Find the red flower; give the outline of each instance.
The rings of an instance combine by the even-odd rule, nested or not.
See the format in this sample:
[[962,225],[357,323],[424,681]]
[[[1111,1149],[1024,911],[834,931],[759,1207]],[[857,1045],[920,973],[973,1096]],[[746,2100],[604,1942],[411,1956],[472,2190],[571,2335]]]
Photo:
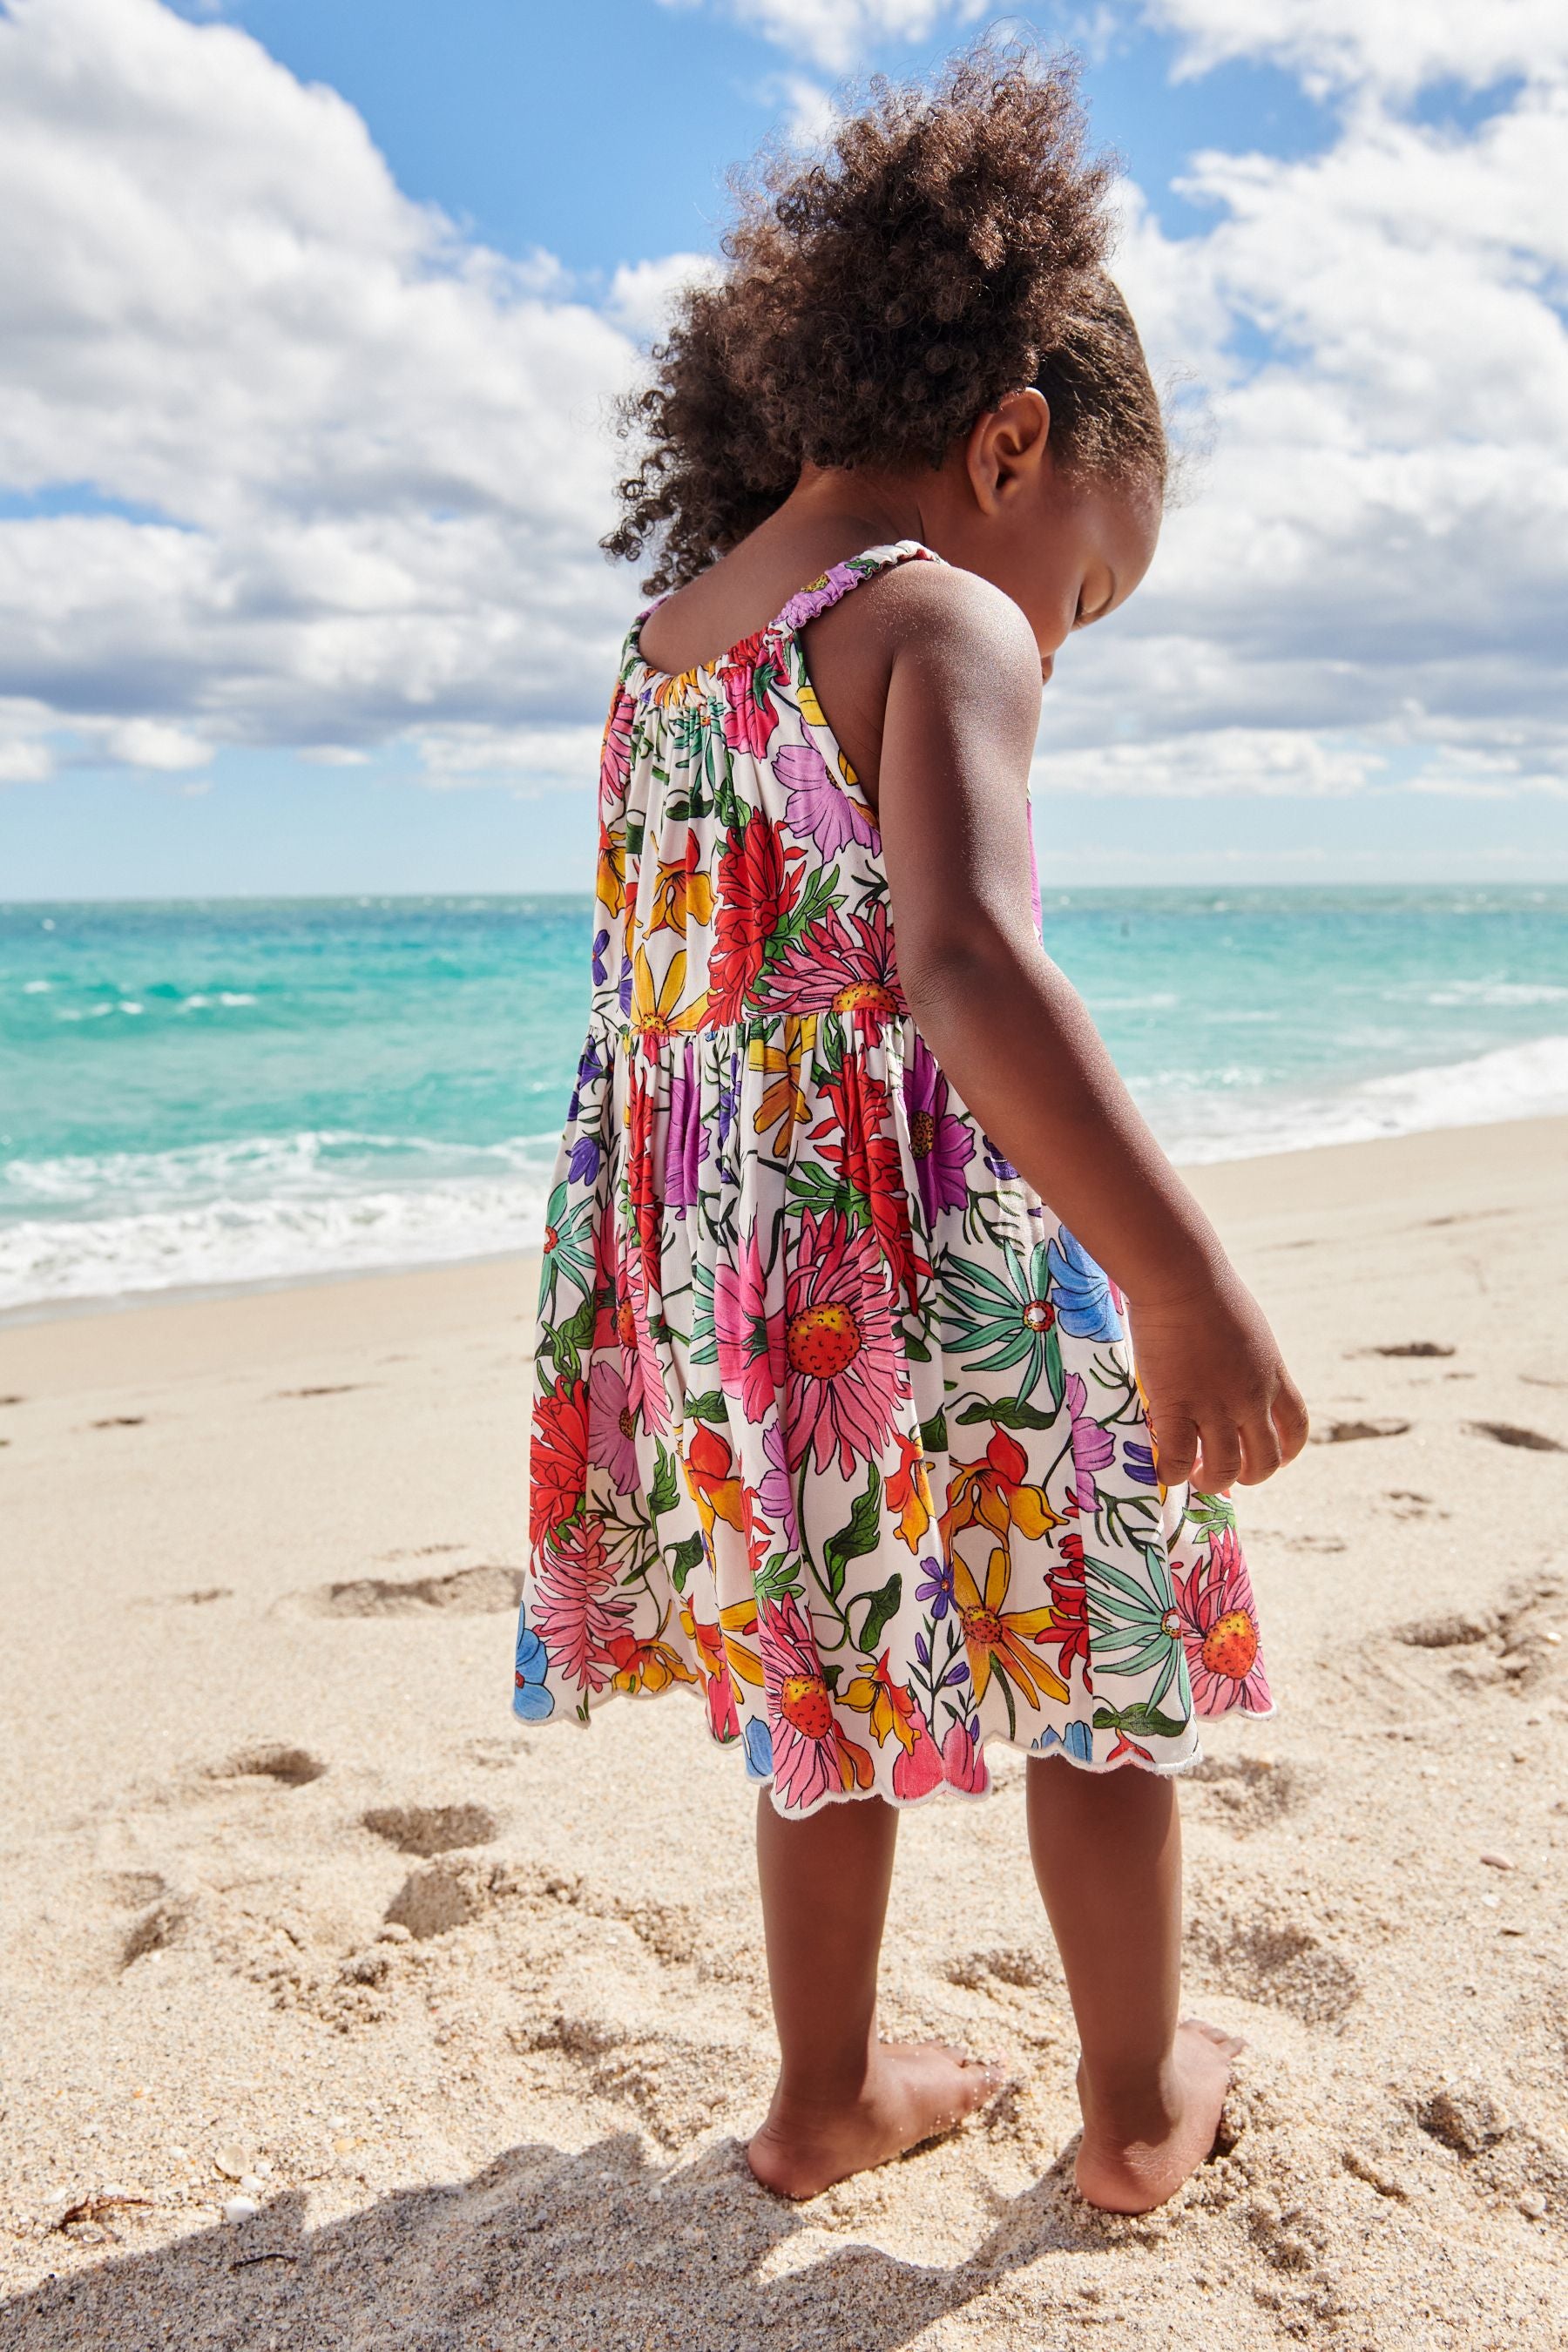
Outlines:
[[588,1465],[588,1390],[581,1378],[573,1384],[542,1391],[534,1404],[530,1463],[531,1540],[536,1548],[574,1513],[585,1495]]
[[1082,1537],[1070,1530],[1058,1538],[1058,1559],[1047,1570],[1052,1607],[1050,1621],[1033,1637],[1037,1645],[1057,1647],[1058,1669],[1064,1680],[1068,1679],[1073,1662],[1082,1665],[1085,1692],[1091,1695],[1089,1636]]
[[910,1223],[908,1193],[887,1088],[848,1055],[822,1088],[835,1114],[810,1132],[823,1160],[868,1201],[872,1224],[896,1277],[912,1306],[919,1276],[930,1270],[915,1255]]
[[726,1026],[738,1021],[762,971],[768,943],[795,904],[795,878],[785,864],[776,833],[764,815],[753,813],[743,826],[731,828],[721,850],[715,887],[715,938],[709,962],[709,1013],[711,1022]]
[[764,755],[777,722],[771,689],[779,673],[775,662],[759,659],[766,632],[759,632],[737,645],[721,675],[727,705],[723,721],[725,740],[731,749],[747,751],[759,760]]

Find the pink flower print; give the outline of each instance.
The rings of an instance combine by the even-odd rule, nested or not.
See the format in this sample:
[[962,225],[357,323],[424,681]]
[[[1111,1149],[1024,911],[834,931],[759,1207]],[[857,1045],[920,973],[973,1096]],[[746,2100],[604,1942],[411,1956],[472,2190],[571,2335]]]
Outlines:
[[743,656],[725,667],[720,675],[727,704],[723,722],[725,741],[731,750],[747,751],[759,760],[764,756],[778,719],[770,691],[776,674],[773,663],[762,653],[763,639],[760,635],[734,650]]
[[942,1748],[943,1774],[948,1784],[966,1793],[982,1794],[990,1789],[990,1777],[977,1727],[972,1729],[955,1721],[945,1737]]
[[928,1230],[933,1227],[939,1210],[965,1208],[968,1197],[966,1171],[974,1151],[974,1130],[949,1108],[949,1087],[933,1055],[917,1033],[912,1053],[904,1069],[903,1096],[917,1181]]
[[615,1321],[631,1410],[639,1425],[650,1433],[661,1435],[669,1428],[670,1418],[662,1367],[649,1325],[647,1288],[641,1253],[635,1247],[624,1247],[620,1257]]
[[799,1014],[829,1012],[863,1013],[880,1019],[897,1018],[908,1011],[899,984],[887,907],[879,901],[868,914],[852,914],[847,920],[836,910],[811,925],[776,968],[769,990],[770,1006],[782,1012]]
[[873,1230],[853,1228],[837,1209],[818,1217],[804,1209],[786,1285],[784,1343],[788,1370],[786,1413],[789,1459],[796,1466],[810,1454],[820,1474],[837,1463],[841,1476],[854,1477],[858,1464],[883,1451],[909,1388],[886,1259]]
[[767,1277],[754,1228],[744,1239],[732,1258],[721,1258],[714,1276],[714,1321],[721,1383],[727,1394],[740,1397],[747,1420],[763,1423],[785,1383],[784,1339],[782,1318],[767,1305]]
[[600,779],[600,812],[617,806],[624,798],[630,770],[630,748],[636,705],[624,685],[619,685],[613,699],[602,742]]
[[900,1749],[893,1763],[892,1786],[895,1798],[910,1802],[924,1797],[942,1785],[946,1777],[943,1754],[922,1722],[918,1727],[914,1744],[907,1752]]
[[1185,1577],[1173,1576],[1176,1605],[1171,1613],[1183,1638],[1193,1687],[1194,1710],[1200,1716],[1219,1715],[1238,1705],[1247,1712],[1268,1713],[1272,1703],[1259,1653],[1258,1625],[1249,1577],[1234,1528],[1224,1528],[1211,1538],[1208,1552]]
[[588,1426],[587,1456],[589,1462],[610,1472],[617,1492],[627,1495],[637,1488],[639,1478],[635,1443],[636,1422],[626,1381],[607,1355],[595,1358],[588,1383]]
[[1097,1474],[1108,1468],[1115,1457],[1115,1436],[1089,1413],[1086,1383],[1077,1372],[1068,1372],[1065,1382],[1065,1398],[1071,1418],[1071,1450],[1074,1475],[1073,1498],[1079,1508],[1091,1513],[1098,1508]]
[[592,1522],[567,1526],[545,1544],[540,1556],[536,1578],[535,1627],[549,1651],[552,1670],[574,1682],[580,1690],[600,1691],[615,1669],[608,1644],[624,1634],[633,1604],[629,1599],[607,1597],[616,1580],[615,1564],[607,1559],[600,1528]]
[[799,1549],[800,1535],[795,1500],[794,1483],[788,1465],[784,1432],[775,1417],[769,1420],[763,1433],[763,1449],[768,1466],[758,1486],[758,1498],[763,1513],[779,1528],[790,1549]]
[[778,1602],[760,1603],[757,1635],[763,1658],[775,1788],[789,1811],[808,1811],[826,1796],[871,1787],[874,1775],[869,1751],[848,1738],[837,1721],[810,1627],[792,1593]]
[[865,847],[878,839],[878,830],[869,814],[858,807],[833,777],[823,756],[812,742],[782,746],[773,758],[773,772],[788,792],[784,822],[798,839],[811,838],[824,856],[837,856],[851,841]]

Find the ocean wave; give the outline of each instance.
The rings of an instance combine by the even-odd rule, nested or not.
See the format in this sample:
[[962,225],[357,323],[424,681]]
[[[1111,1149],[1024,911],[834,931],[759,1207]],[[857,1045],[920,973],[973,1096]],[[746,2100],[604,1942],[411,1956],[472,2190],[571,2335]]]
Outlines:
[[[555,1150],[553,1135],[465,1147],[422,1137],[369,1134],[342,1129],[198,1144],[162,1152],[13,1160],[0,1166],[0,1312],[184,1288],[242,1286],[472,1258],[538,1246]],[[1447,1128],[1568,1111],[1568,1034],[1500,1048],[1466,1061],[1413,1068],[1315,1093],[1236,1085],[1247,1072],[1211,1072],[1206,1087],[1151,1087],[1142,1098],[1163,1145],[1179,1162],[1211,1162]]]
[[1162,1103],[1157,1097],[1144,1105],[1166,1150],[1180,1162],[1206,1163],[1457,1127],[1568,1113],[1568,1035],[1550,1035],[1458,1062],[1390,1073],[1327,1092],[1269,1091],[1267,1095],[1207,1097],[1201,1092]]

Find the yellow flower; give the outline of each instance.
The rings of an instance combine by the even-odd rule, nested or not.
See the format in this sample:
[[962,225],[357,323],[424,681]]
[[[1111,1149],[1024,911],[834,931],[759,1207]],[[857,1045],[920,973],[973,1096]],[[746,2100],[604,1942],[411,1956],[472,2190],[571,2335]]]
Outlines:
[[785,1018],[783,1046],[772,1045],[760,1035],[752,1035],[748,1047],[748,1063],[752,1069],[761,1071],[773,1081],[764,1090],[757,1108],[758,1130],[777,1129],[771,1139],[771,1149],[783,1154],[791,1125],[805,1122],[812,1115],[802,1086],[801,1072],[803,1061],[814,1049],[818,1016]]
[[888,1652],[881,1654],[872,1673],[856,1675],[842,1693],[843,1704],[868,1714],[869,1727],[880,1746],[891,1735],[896,1737],[906,1754],[912,1750],[921,1735],[921,1727],[910,1690],[893,1681],[888,1671]]
[[801,715],[807,723],[821,727],[826,726],[815,688],[809,680],[803,680],[800,685],[798,699]]
[[708,1001],[706,992],[683,1011],[679,1010],[688,961],[683,949],[672,957],[662,982],[656,983],[645,948],[639,947],[635,956],[633,976],[632,1027],[638,1034],[657,1037],[672,1035],[700,1027],[705,1015]]
[[954,1594],[967,1647],[976,1701],[983,1699],[994,1668],[1016,1681],[1028,1705],[1037,1708],[1042,1697],[1067,1702],[1069,1687],[1037,1652],[1023,1646],[1049,1626],[1056,1613],[1051,1603],[1025,1612],[1003,1612],[1010,1575],[1010,1562],[1006,1549],[997,1545],[990,1552],[984,1587],[978,1585],[969,1566],[960,1558],[954,1559]]
[[598,856],[597,896],[608,914],[613,916],[620,910],[625,896],[626,838],[624,826],[612,829],[601,827]]
[[711,921],[714,897],[709,877],[695,868],[699,846],[695,836],[689,836],[686,856],[679,861],[659,862],[653,895],[653,917],[648,926],[649,935],[668,927],[684,938],[688,919],[703,927]]
[[756,1687],[763,1687],[764,1680],[763,1669],[758,1653],[734,1637],[741,1633],[755,1633],[759,1622],[755,1599],[749,1596],[720,1610],[720,1623],[722,1630],[724,1651],[731,1674]]
[[1037,1538],[1060,1522],[1047,1503],[1043,1486],[1026,1483],[1027,1455],[1007,1431],[997,1428],[984,1455],[977,1462],[954,1464],[949,1479],[948,1507],[942,1523],[944,1544],[963,1529],[980,1522],[1004,1539],[1012,1527],[1029,1538]]

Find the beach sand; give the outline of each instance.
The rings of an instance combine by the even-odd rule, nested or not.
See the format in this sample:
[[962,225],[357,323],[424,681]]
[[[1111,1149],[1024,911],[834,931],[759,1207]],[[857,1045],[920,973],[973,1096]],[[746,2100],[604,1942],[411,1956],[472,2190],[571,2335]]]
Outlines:
[[1319,1442],[1277,1483],[1238,1496],[1280,1714],[1206,1733],[1207,1762],[1186,1784],[1191,2004],[1247,2037],[1221,2153],[1157,2216],[1107,2221],[1072,2194],[1073,2029],[1024,1851],[1021,1757],[993,1748],[1000,1792],[984,1806],[940,1801],[905,1819],[885,1967],[887,2028],[1006,2051],[1019,2077],[994,2112],[942,2143],[799,2207],[753,2186],[738,2146],[769,2089],[772,2044],[750,1844],[754,1796],[686,1697],[610,1707],[592,1730],[515,1728],[507,1705],[523,1513],[531,1265],[518,1260],[57,1320],[0,1332],[0,1591],[5,1606],[0,2339],[9,2347],[674,2352],[1110,2347],[1553,2347],[1568,2336],[1568,1979],[1563,1937],[1568,1834],[1568,1122],[1540,1120],[1205,1169],[1194,1179],[1268,1309],[1315,1413]]

